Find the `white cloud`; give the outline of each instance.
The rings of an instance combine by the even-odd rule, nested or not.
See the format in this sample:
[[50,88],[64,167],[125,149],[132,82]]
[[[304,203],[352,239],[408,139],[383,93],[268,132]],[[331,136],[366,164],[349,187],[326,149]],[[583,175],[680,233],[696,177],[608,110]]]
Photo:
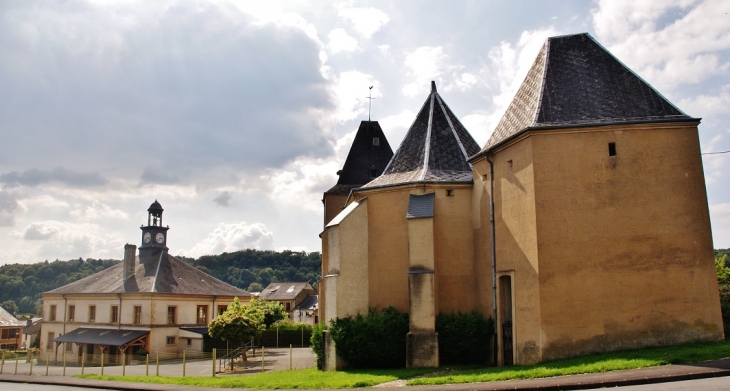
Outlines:
[[480,110],[471,113],[461,118],[460,121],[474,138],[480,146],[485,145],[493,129],[489,128],[489,114],[485,111]]
[[128,213],[121,210],[111,208],[109,205],[94,200],[91,205],[83,206],[77,206],[72,210],[70,214],[73,218],[84,221],[103,220],[111,219],[126,220],[130,219]]
[[681,99],[678,105],[681,110],[694,117],[701,118],[712,118],[717,115],[727,113],[727,108],[730,107],[730,85],[724,85],[718,95],[712,95],[702,94]]
[[386,13],[379,9],[371,7],[353,7],[347,3],[341,3],[336,5],[338,9],[338,14],[341,18],[349,20],[352,24],[353,28],[365,37],[369,38],[391,20]]
[[711,218],[712,222],[713,240],[713,244],[715,248],[730,248],[730,203],[719,203],[717,204],[710,205]]
[[348,34],[343,28],[338,28],[331,31],[328,35],[329,44],[328,45],[329,50],[333,53],[346,52],[352,52],[360,49],[357,40],[353,37]]
[[307,159],[299,159],[283,170],[277,170],[266,173],[260,177],[262,183],[266,184],[268,193],[275,200],[281,203],[294,204],[303,209],[313,211],[321,211],[322,206],[321,201],[322,193],[337,182],[336,172],[341,168],[341,164],[335,161],[322,161]]
[[178,252],[181,255],[191,257],[198,257],[204,255],[208,255],[219,254],[223,252],[233,252],[249,248],[253,249],[268,250],[273,249],[273,233],[268,230],[264,224],[258,223],[248,224],[245,222],[230,224],[220,223],[216,229],[208,235],[208,237],[196,244],[189,250],[182,250]]
[[373,86],[372,98],[380,98],[380,84],[373,76],[357,71],[347,71],[339,74],[334,82],[333,91],[337,101],[336,121],[342,123],[358,118],[366,119],[368,104],[368,87]]
[[416,117],[417,113],[410,110],[404,110],[402,112],[382,118],[379,122],[386,136],[391,147],[395,151],[405,136],[407,131],[413,123]]
[[442,70],[448,57],[443,52],[443,48],[439,46],[437,47],[423,46],[405,55],[404,65],[410,69],[409,75],[415,80],[405,85],[402,89],[402,93],[407,96],[425,95],[430,89],[430,81],[436,81],[442,73]]
[[726,52],[730,47],[730,23],[727,23],[727,15],[730,10],[730,3],[722,0],[706,0],[642,1],[622,2],[601,0],[592,12],[594,26],[599,40],[624,62],[661,91],[674,89],[680,85],[697,83],[714,75],[725,74],[730,67]]
[[122,255],[124,242],[120,237],[113,235],[101,234],[100,226],[95,224],[50,220],[33,222],[20,231],[11,231],[10,236],[27,241],[40,241],[38,256],[65,259],[83,257],[119,259]]

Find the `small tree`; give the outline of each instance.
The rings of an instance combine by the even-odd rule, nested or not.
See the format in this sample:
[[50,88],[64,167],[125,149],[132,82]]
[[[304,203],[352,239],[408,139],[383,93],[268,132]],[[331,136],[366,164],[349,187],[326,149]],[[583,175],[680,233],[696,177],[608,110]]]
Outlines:
[[264,313],[260,308],[255,299],[252,298],[248,306],[242,305],[237,297],[236,297],[223,313],[215,317],[208,326],[209,335],[214,338],[220,338],[226,341],[240,341],[243,352],[243,361],[247,361],[247,358],[245,345],[246,341],[258,336],[265,329],[264,320]]

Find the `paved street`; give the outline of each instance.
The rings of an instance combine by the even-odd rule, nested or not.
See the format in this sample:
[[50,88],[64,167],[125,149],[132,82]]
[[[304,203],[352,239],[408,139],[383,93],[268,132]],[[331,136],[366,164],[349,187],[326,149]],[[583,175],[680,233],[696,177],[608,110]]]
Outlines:
[[[289,348],[273,348],[265,350],[264,371],[272,371],[289,370],[291,360],[291,369],[302,369],[316,366],[316,358],[310,348],[292,348],[291,357]],[[104,367],[104,375],[117,375],[142,376],[146,375],[153,376],[158,375],[153,356],[150,359],[149,368],[145,365],[109,366]],[[185,368],[185,376],[211,376],[213,368],[212,360],[186,361]],[[257,350],[256,355],[249,354],[248,362],[244,364],[238,362],[233,366],[236,374],[260,373],[262,368],[261,363],[261,350]],[[1,369],[1,375],[31,375],[31,365],[23,360],[18,361],[16,370],[16,362],[14,360],[5,362]],[[64,369],[61,365],[50,365],[46,367],[45,363],[33,363],[32,374],[38,376],[45,376],[47,370],[49,376],[64,376]],[[183,364],[179,361],[159,363],[159,376],[183,376]],[[66,363],[65,376],[71,376],[81,374],[83,368],[77,367],[75,363]],[[101,367],[83,367],[84,374],[101,374]],[[220,372],[218,359],[215,368]],[[218,376],[225,376],[227,372],[221,372]]]

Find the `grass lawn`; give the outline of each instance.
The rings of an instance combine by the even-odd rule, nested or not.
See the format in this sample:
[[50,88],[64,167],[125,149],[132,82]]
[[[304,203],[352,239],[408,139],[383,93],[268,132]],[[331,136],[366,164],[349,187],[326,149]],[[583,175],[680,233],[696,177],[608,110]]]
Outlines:
[[194,386],[230,388],[277,389],[351,388],[368,387],[395,380],[408,378],[426,373],[436,371],[432,368],[421,368],[386,370],[362,370],[323,372],[310,367],[310,369],[286,371],[269,372],[261,374],[236,376],[228,375],[216,377],[196,377],[114,376],[84,375],[80,378],[148,383],[171,384]]
[[414,379],[408,381],[407,385],[428,385],[483,382],[537,378],[588,373],[598,373],[619,370],[632,369],[673,364],[690,363],[730,357],[730,343],[726,342],[718,343],[697,343],[675,346],[660,347],[635,350],[612,352],[559,360],[529,366],[495,367],[466,370],[437,376]]
[[[421,368],[386,370],[361,370],[322,372],[315,369],[271,372],[255,375],[208,377],[105,376],[93,375],[77,376],[84,378],[121,381],[230,388],[277,389],[350,388],[367,387],[399,379],[406,379],[423,374],[427,376],[409,380],[407,385],[431,385],[525,379],[587,373],[597,373],[617,370],[632,369],[672,364],[690,363],[730,357],[730,342],[698,343],[682,345],[605,353],[560,360],[529,366],[474,368],[454,367],[446,374],[447,368]],[[443,373],[433,376],[426,375],[433,372]]]

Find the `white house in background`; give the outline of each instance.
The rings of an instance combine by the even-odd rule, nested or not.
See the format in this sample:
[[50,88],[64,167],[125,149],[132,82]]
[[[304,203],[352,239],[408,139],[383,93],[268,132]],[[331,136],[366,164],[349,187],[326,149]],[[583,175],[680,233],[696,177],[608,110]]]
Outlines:
[[251,294],[214,278],[170,255],[166,246],[168,227],[162,227],[162,207],[156,200],[148,210],[148,226],[142,226],[142,244],[136,257],[137,247],[129,244],[125,245],[124,261],[108,269],[56,289],[43,293],[43,320],[41,328],[40,359],[60,360],[65,354],[67,362],[78,362],[85,351],[87,355],[104,353],[113,355],[132,354],[142,349],[149,352],[176,353],[184,351],[203,351],[203,334],[185,330],[205,328],[212,318],[224,310],[237,297],[243,302],[249,302]]

